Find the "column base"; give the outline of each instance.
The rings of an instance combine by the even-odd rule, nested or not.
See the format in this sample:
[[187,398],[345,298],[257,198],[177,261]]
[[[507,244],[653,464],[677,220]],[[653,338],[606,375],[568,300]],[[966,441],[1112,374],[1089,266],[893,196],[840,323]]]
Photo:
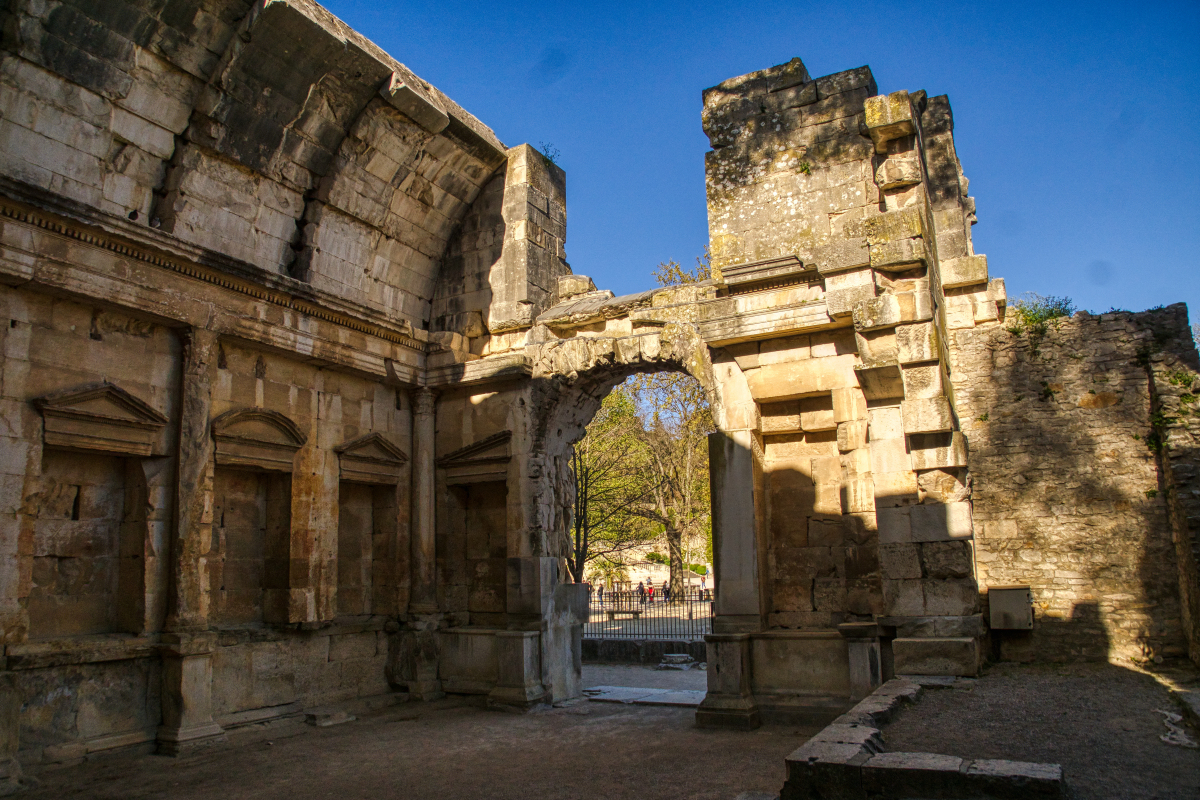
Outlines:
[[194,727],[181,729],[169,729],[160,727],[157,736],[157,752],[162,755],[177,756],[205,747],[228,743],[228,737],[222,728],[217,723],[213,722]]
[[411,700],[425,702],[430,702],[444,699],[446,695],[440,680],[414,680],[407,683],[407,692]]
[[746,731],[755,729],[761,726],[761,716],[759,710],[752,700],[744,698],[734,698],[728,699],[707,697],[697,709],[695,719],[697,727],[708,728],[721,728]]
[[487,707],[496,710],[519,712],[525,712],[550,703],[545,691],[540,688],[536,690],[506,687],[497,687],[490,692],[487,699]]

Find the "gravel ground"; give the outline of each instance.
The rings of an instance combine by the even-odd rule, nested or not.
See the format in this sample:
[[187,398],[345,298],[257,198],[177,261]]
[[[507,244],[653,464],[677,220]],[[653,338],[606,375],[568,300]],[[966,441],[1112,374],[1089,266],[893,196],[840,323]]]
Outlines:
[[[1003,664],[992,667],[969,689],[928,690],[917,704],[907,709],[884,732],[887,751],[934,752],[969,758],[993,758],[1060,763],[1080,800],[1195,800],[1200,797],[1200,751],[1167,744],[1158,738],[1168,732],[1157,709],[1180,712],[1167,691],[1149,675],[1109,664],[1054,665],[1024,665]],[[1200,740],[1195,731],[1188,729],[1193,739]]]
[[[302,724],[233,734],[229,745],[179,759],[150,755],[113,755],[75,766],[46,769],[34,775],[42,785],[25,800],[212,800],[299,800],[372,798],[497,798],[501,800],[602,798],[616,800],[732,800],[743,791],[777,793],[784,782],[784,758],[818,729],[769,726],[752,732],[697,729],[693,709],[573,701],[561,708],[524,715],[485,710],[480,699],[452,699],[429,704],[405,703],[343,725],[318,730]],[[692,672],[661,673],[644,667],[587,667],[587,676],[613,683],[620,679],[644,687],[654,680],[694,680]]]
[[645,688],[659,688],[681,690],[707,690],[707,672],[698,669],[684,670],[657,670],[653,666],[629,665],[583,664],[583,686],[587,688],[599,685],[606,685]]

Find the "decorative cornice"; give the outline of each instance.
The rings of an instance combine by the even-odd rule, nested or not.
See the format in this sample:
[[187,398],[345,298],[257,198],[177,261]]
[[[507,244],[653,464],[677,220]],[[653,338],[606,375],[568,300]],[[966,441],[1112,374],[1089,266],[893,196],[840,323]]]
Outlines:
[[[0,215],[96,247],[232,291],[394,343],[421,353],[427,352],[427,344],[396,330],[363,320],[323,307],[318,303],[305,300],[285,291],[256,284],[213,269],[170,257],[126,242],[116,236],[96,230],[83,222],[69,221],[56,214],[38,209],[0,194]],[[250,265],[241,265],[247,271],[258,269]]]

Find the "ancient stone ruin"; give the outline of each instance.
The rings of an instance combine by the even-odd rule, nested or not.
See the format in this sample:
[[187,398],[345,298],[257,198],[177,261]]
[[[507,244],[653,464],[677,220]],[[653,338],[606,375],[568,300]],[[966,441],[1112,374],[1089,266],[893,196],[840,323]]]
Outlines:
[[813,80],[799,59],[723,82],[702,95],[713,280],[616,298],[566,264],[565,173],[528,145],[505,147],[487,126],[310,0],[68,1],[12,4],[0,14],[0,340],[0,608],[5,646],[0,682],[0,754],[11,781],[22,762],[54,761],[150,741],[166,754],[222,739],[230,729],[345,701],[403,693],[415,701],[451,693],[484,694],[495,707],[525,709],[580,694],[580,632],[588,597],[564,569],[572,509],[568,453],[609,389],[635,372],[681,370],[707,391],[719,430],[710,440],[717,609],[700,724],[754,726],[764,717],[835,716],[893,674],[974,676],[985,659],[1200,657],[1194,385],[1199,364],[1182,305],[1138,314],[1077,315],[1036,331],[1008,331],[1005,287],[970,243],[976,207],[956,155],[948,98],[904,91],[881,96],[867,66]]

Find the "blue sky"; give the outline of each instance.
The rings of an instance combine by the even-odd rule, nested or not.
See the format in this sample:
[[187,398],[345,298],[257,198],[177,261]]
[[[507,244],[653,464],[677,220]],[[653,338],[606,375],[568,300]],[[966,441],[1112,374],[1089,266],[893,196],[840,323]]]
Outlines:
[[1072,297],[1080,308],[1101,312],[1113,307],[1135,310],[1182,301],[1200,310],[1200,113],[1200,2],[1040,3],[835,2],[479,3],[455,1],[324,0],[327,7],[493,128],[506,145],[553,143],[568,179],[568,258],[574,269],[619,294],[650,288],[652,266],[668,258],[690,263],[707,241],[703,158],[708,146],[700,126],[701,90],[730,77],[801,57],[814,77],[870,64],[881,92],[922,89],[951,97],[959,156],[977,201],[976,252],[988,254],[991,274],[1006,278],[1010,297],[1029,291]]

